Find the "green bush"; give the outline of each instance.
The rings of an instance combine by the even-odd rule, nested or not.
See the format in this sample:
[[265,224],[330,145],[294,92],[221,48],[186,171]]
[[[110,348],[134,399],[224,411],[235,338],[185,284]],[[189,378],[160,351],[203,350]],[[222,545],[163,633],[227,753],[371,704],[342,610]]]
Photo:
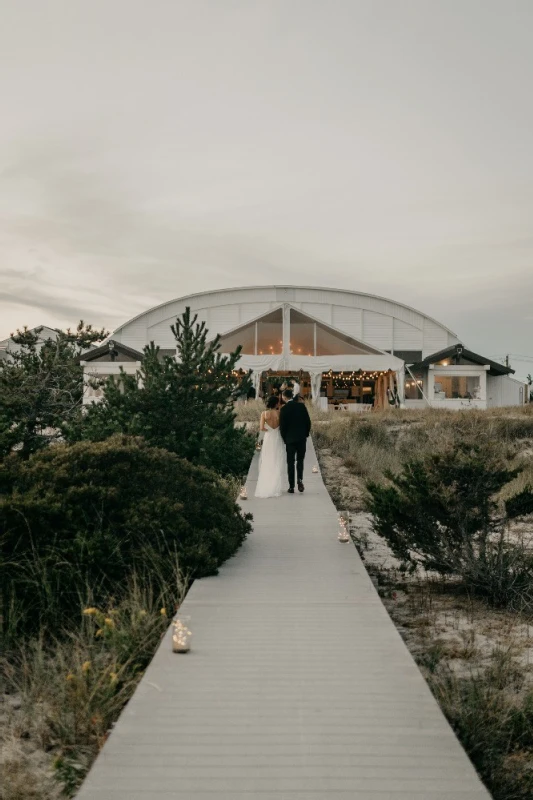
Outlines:
[[161,356],[158,348],[152,344],[144,348],[141,366],[136,375],[121,374],[117,380],[110,378],[105,385],[103,398],[89,407],[81,420],[65,426],[65,433],[70,442],[82,439],[101,441],[116,433],[142,437],[153,446],[163,448],[195,464],[207,467],[221,474],[241,477],[247,473],[254,451],[254,438],[241,428],[235,426],[234,397],[248,381],[242,379],[236,369],[240,354],[240,347],[228,357],[220,353],[221,345],[219,335],[210,341],[205,323],[198,323],[188,308],[171,328],[176,340],[176,357]]
[[236,552],[250,530],[250,522],[241,513],[225,483],[214,472],[192,464],[167,451],[150,446],[141,439],[117,435],[103,442],[81,442],[74,445],[59,445],[33,455],[27,462],[13,455],[0,466],[0,526],[3,533],[4,571],[4,608],[11,625],[36,628],[41,624],[55,623],[79,613],[79,607],[89,588],[95,603],[103,601],[131,574],[158,576],[161,583],[171,579],[177,561],[182,572],[190,578],[215,574],[219,565]]
[[463,441],[446,447],[440,452],[407,462],[399,474],[388,474],[389,484],[369,483],[369,509],[374,516],[375,528],[389,543],[395,555],[404,562],[443,574],[459,575],[470,589],[489,598],[494,604],[507,605],[530,603],[533,577],[533,561],[526,548],[506,538],[504,520],[498,517],[498,508],[494,496],[517,475],[516,470],[510,469],[498,449],[485,442],[474,443]]

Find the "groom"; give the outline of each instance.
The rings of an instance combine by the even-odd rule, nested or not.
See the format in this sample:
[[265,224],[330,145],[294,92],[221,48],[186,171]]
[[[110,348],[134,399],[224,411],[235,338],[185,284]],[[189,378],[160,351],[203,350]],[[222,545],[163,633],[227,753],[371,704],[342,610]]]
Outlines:
[[304,461],[306,450],[306,441],[311,429],[311,421],[306,406],[302,403],[294,400],[292,390],[287,389],[282,393],[285,403],[280,412],[280,433],[286,447],[289,487],[288,492],[294,494],[295,478],[295,457],[297,462],[297,485],[300,492],[304,492],[303,475]]

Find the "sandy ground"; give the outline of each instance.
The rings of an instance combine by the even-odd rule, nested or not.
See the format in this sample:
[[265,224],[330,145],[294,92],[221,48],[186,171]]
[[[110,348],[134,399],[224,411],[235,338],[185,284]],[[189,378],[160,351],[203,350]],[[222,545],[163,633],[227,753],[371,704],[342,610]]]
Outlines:
[[[338,509],[349,513],[351,534],[386,607],[410,650],[418,661],[424,663],[431,652],[440,661],[444,660],[455,675],[467,677],[474,670],[488,666],[497,651],[510,654],[525,679],[523,686],[524,692],[533,685],[533,620],[516,613],[496,610],[477,600],[458,593],[453,583],[425,573],[410,575],[401,571],[399,563],[384,540],[373,529],[371,516],[364,511],[364,489],[361,479],[343,465],[343,460],[324,448],[319,451],[320,465],[325,482]],[[517,523],[517,531],[528,527],[527,523]]]

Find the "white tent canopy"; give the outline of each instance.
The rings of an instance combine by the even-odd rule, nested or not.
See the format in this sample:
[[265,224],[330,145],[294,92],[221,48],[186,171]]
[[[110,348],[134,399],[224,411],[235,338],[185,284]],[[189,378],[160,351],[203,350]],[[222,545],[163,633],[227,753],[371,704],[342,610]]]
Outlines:
[[284,305],[244,325],[230,331],[221,338],[221,350],[227,354],[241,345],[242,352],[237,368],[252,372],[254,385],[258,389],[263,372],[306,372],[310,375],[313,400],[319,398],[322,375],[328,372],[381,372],[392,371],[396,373],[400,395],[403,399],[404,371],[403,360],[360,341],[306,314],[288,304]]
[[318,373],[322,374],[331,370],[335,372],[354,372],[363,371],[367,372],[392,371],[398,371],[403,369],[404,361],[390,354],[385,353],[378,355],[340,356],[297,356],[291,355],[287,358],[282,355],[242,355],[237,365],[239,369],[263,372],[268,371],[276,372],[281,371],[297,372],[301,370],[311,374]]

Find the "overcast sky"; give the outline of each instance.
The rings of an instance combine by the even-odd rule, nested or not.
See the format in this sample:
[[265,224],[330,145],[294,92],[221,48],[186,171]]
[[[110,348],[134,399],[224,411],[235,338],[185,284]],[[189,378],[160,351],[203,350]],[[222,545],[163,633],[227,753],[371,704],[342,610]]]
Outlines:
[[513,362],[521,375],[533,369],[533,0],[7,0],[0,3],[0,339],[23,324],[73,325],[79,318],[112,328],[153,305],[192,292],[237,285],[274,283],[324,285],[375,293],[412,305],[449,326],[471,347],[490,357],[511,352],[532,358],[532,362]]

